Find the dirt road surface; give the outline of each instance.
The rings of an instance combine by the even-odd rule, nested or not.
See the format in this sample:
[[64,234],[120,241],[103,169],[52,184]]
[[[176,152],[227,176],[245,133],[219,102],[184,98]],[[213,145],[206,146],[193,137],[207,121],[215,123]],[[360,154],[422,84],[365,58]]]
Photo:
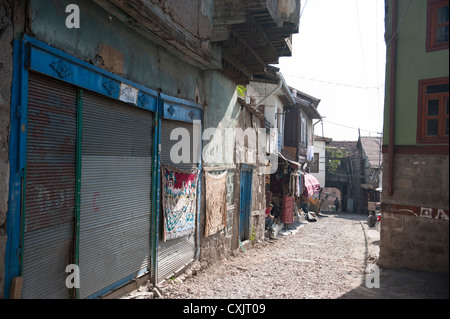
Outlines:
[[379,278],[376,273],[369,274],[369,269],[375,265],[378,259],[380,234],[377,229],[368,227],[365,216],[355,214],[327,212],[314,223],[305,222],[298,226],[293,234],[286,236],[279,235],[277,240],[266,240],[255,244],[244,253],[241,249],[238,254],[208,267],[196,271],[195,266],[186,274],[154,287],[150,284],[122,297],[124,299],[147,299],[157,297],[167,299],[343,299],[356,299],[379,298],[383,299],[434,298],[448,298],[449,280],[447,275],[420,272],[404,269],[378,269]]

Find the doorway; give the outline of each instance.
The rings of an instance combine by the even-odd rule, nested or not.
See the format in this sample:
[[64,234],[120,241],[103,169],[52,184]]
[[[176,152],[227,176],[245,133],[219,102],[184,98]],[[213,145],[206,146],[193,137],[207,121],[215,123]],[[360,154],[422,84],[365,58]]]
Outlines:
[[241,168],[240,181],[240,214],[239,233],[239,237],[241,241],[249,240],[250,232],[250,219],[252,196],[252,176],[253,170],[250,166],[243,164]]

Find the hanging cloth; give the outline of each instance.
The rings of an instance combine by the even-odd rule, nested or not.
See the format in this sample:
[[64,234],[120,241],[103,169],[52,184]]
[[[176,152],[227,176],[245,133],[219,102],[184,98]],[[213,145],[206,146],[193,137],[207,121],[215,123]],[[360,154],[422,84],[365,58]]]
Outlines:
[[321,187],[319,182],[313,175],[306,173],[304,175],[304,179],[305,191],[304,189],[305,196],[309,197],[315,194],[316,193],[320,192]]

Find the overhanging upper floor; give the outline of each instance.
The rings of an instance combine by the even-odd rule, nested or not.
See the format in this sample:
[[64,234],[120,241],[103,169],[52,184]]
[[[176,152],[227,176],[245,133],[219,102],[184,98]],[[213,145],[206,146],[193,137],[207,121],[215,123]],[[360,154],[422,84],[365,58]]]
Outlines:
[[203,70],[217,69],[222,71],[225,75],[238,84],[248,84],[254,75],[264,74],[267,65],[277,63],[280,56],[290,56],[292,52],[291,38],[292,34],[298,32],[300,7],[300,0],[168,0],[164,1],[156,0],[93,0],[113,16],[181,59]]

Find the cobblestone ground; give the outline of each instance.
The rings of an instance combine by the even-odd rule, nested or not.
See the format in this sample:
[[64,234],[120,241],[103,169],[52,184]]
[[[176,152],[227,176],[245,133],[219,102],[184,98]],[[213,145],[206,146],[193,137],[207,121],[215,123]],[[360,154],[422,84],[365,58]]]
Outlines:
[[264,240],[243,252],[206,268],[196,271],[195,267],[185,275],[157,286],[145,286],[121,298],[130,299],[164,298],[169,299],[238,299],[242,298],[259,299],[305,299],[402,298],[448,298],[448,275],[444,275],[416,272],[404,269],[398,270],[380,270],[379,288],[368,289],[366,285],[366,267],[376,264],[379,252],[379,233],[377,229],[368,227],[365,216],[346,213],[324,213],[316,223],[302,223],[293,234],[286,236],[278,236],[278,240]]

